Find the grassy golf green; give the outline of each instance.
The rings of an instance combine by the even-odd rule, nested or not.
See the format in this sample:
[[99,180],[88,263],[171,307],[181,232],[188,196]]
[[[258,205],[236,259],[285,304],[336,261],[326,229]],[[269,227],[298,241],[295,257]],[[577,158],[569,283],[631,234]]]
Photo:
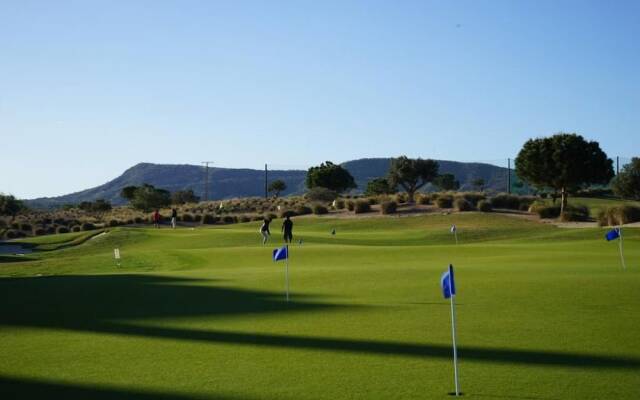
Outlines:
[[[261,246],[257,223],[221,227],[169,230],[118,228],[83,242],[82,233],[31,239],[43,249],[24,261],[0,263],[0,398],[63,396],[68,399],[139,398],[190,399],[445,399],[453,389],[451,350],[450,307],[439,290],[439,278],[450,262],[456,267],[460,383],[465,398],[492,399],[640,399],[640,229],[624,230],[627,271],[622,271],[616,242],[605,242],[603,228],[565,229],[502,215],[467,213],[463,214],[358,219],[296,218],[294,234],[304,242],[290,247],[291,302],[284,300],[284,262],[272,263],[271,252],[281,242],[277,234],[267,246]],[[122,267],[115,267],[112,248],[121,249]],[[457,224],[460,244],[456,246],[448,227]],[[277,232],[280,220],[271,225]]]

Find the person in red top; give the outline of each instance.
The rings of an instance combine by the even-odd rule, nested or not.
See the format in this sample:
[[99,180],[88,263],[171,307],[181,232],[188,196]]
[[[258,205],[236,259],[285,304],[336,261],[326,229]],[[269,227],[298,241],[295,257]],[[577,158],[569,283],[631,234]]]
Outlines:
[[154,213],[152,218],[154,223],[154,227],[157,228],[159,228],[160,220],[161,216],[160,218],[159,210],[157,208]]

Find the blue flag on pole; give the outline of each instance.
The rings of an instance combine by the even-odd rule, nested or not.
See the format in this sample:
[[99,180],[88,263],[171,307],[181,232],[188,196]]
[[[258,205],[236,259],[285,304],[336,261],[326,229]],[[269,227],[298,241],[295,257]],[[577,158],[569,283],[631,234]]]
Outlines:
[[620,237],[619,230],[618,228],[615,228],[606,233],[605,237],[607,241],[615,240],[616,239]]
[[284,260],[288,258],[288,251],[287,246],[283,246],[283,247],[276,249],[273,250],[273,258],[274,262],[277,261]]
[[441,281],[441,286],[445,300],[456,294],[455,283],[454,279],[453,266],[449,264],[449,270],[442,274]]

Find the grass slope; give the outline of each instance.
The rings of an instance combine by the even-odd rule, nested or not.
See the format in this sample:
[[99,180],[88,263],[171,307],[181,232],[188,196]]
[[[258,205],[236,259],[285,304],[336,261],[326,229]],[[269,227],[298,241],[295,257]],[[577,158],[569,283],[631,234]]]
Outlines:
[[[621,271],[616,244],[603,241],[604,229],[569,230],[499,215],[470,213],[400,218],[332,219],[326,218],[297,218],[295,232],[304,244],[291,246],[291,303],[283,302],[284,264],[269,261],[275,243],[261,247],[256,223],[191,230],[117,229],[77,246],[36,254],[37,260],[0,264],[0,396],[4,398],[55,395],[71,398],[260,399],[445,398],[452,389],[449,306],[439,293],[439,276],[451,261],[457,269],[461,387],[467,398],[578,399],[637,399],[640,395],[640,295],[640,230],[625,230],[628,271]],[[111,255],[114,247],[122,249],[123,268],[116,268]],[[455,246],[448,229],[452,222],[457,224],[461,245]],[[49,239],[37,238],[30,241],[45,247]]]

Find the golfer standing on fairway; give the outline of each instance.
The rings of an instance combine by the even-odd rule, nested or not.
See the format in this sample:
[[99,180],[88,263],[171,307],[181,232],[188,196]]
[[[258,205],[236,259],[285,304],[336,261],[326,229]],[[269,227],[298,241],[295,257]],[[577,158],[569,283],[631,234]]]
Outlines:
[[265,217],[263,220],[263,223],[260,229],[260,232],[263,238],[263,245],[266,243],[270,235],[269,225],[271,221],[269,218]]
[[157,209],[156,209],[152,217],[154,223],[154,227],[157,228],[159,228],[160,218],[159,210]]
[[289,215],[287,215],[284,222],[283,221],[282,229],[284,236],[285,243],[290,243],[292,242],[293,234],[292,236],[293,223],[291,220]]
[[176,208],[174,208],[172,209],[171,220],[171,224],[173,229],[177,228],[176,227],[177,216],[177,212]]

